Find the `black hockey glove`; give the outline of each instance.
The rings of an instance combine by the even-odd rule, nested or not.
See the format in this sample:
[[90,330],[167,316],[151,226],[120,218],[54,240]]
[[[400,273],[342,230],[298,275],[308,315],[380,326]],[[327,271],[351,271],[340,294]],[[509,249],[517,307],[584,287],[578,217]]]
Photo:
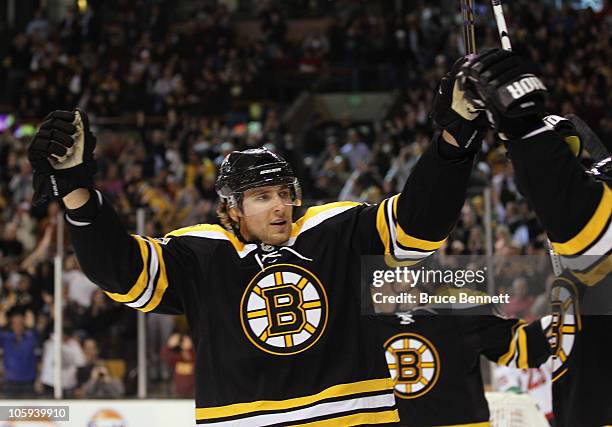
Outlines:
[[463,65],[458,77],[460,88],[466,91],[466,96],[476,107],[486,109],[489,120],[503,139],[519,139],[533,130],[542,126],[542,119],[544,115],[547,90],[543,83],[535,73],[534,67],[513,52],[500,49],[488,49]]
[[465,98],[464,93],[459,87],[456,80],[456,76],[462,65],[466,62],[466,58],[463,57],[456,61],[452,68],[441,80],[433,102],[433,107],[431,115],[435,125],[451,134],[455,139],[461,148],[469,152],[475,152],[479,150],[486,130],[489,126],[486,116],[482,111],[476,110],[472,104]]
[[96,145],[96,139],[89,129],[89,123],[86,113],[78,109],[72,112],[66,111],[54,111],[47,116],[38,130],[28,148],[28,157],[33,169],[34,203],[39,203],[51,198],[61,198],[78,188],[93,188],[96,166],[93,153]]

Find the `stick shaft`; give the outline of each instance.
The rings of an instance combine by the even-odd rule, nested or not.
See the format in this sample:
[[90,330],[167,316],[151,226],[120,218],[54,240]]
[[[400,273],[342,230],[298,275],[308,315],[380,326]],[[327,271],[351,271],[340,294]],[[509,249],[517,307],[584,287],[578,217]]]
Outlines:
[[493,8],[494,15],[496,22],[501,42],[502,48],[505,50],[512,50],[512,48],[508,31],[502,5],[500,0],[491,0]]
[[475,54],[476,50],[475,31],[474,27],[473,0],[461,0],[461,5],[463,20],[463,37],[466,53],[467,54]]

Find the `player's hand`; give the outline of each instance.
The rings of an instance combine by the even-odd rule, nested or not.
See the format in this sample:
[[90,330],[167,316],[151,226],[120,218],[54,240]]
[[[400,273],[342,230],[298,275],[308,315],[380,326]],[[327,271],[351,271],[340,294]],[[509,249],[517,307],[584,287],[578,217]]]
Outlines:
[[502,137],[508,139],[519,139],[533,130],[542,126],[541,120],[544,115],[547,94],[547,90],[541,80],[536,74],[534,66],[524,60],[516,53],[500,49],[489,49],[462,65],[458,78],[460,87],[466,91],[466,97],[476,106],[487,110],[489,120]]
[[74,111],[54,111],[46,117],[34,137],[28,148],[28,157],[34,171],[33,184],[35,192],[33,201],[37,203],[50,198],[61,198],[77,188],[93,188],[96,169],[94,154],[96,139],[89,129],[89,123],[87,115],[84,111],[78,109]]
[[449,133],[456,141],[459,146],[467,151],[474,152],[479,150],[486,130],[489,126],[488,120],[483,112],[476,109],[472,104],[464,95],[464,91],[459,88],[456,77],[462,65],[466,62],[466,58],[463,57],[456,61],[452,68],[441,80],[433,102],[433,107],[431,117],[436,125]]

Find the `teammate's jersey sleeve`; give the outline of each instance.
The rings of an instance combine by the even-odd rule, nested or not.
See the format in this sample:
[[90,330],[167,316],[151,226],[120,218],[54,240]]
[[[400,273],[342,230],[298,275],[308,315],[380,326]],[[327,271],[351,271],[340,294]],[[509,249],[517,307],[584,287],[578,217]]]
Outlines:
[[128,234],[116,213],[108,201],[104,200],[99,192],[96,192],[98,207],[96,216],[87,222],[76,220],[66,215],[72,242],[83,272],[111,298],[128,306],[146,312],[177,313],[183,312],[183,297],[180,287],[185,282],[183,276],[188,269],[187,264],[192,254],[175,239],[155,239],[148,237]]
[[509,143],[508,148],[515,172],[515,178],[521,192],[525,195],[546,231],[556,253],[562,256],[562,261],[565,267],[570,269],[584,284],[593,285],[601,281],[612,269],[612,191],[609,186],[590,177],[573,155],[565,142],[554,131],[545,131],[530,138]]
[[[386,255],[390,255],[399,260],[410,260],[417,261],[431,254],[441,246],[455,224],[465,199],[468,182],[473,162],[473,156],[461,154],[455,158],[448,158],[441,154],[441,144],[447,144],[440,140],[440,136],[436,136],[433,141],[420,158],[406,183],[402,193],[384,200],[375,209],[365,212],[361,226],[362,230],[361,234],[366,239],[375,237],[377,242],[370,242],[369,249]],[[375,222],[375,234],[370,231],[372,218]]]
[[547,360],[551,353],[550,346],[539,321],[528,324],[518,319],[507,319],[495,315],[479,316],[473,325],[479,329],[479,334],[481,353],[490,360],[500,365],[524,369],[531,367],[538,367]]

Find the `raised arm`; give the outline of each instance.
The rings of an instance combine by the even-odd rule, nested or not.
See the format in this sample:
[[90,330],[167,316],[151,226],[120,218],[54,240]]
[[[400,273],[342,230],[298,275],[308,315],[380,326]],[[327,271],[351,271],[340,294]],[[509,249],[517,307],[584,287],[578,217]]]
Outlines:
[[464,59],[456,62],[452,69],[441,81],[434,103],[432,117],[436,125],[441,129],[417,163],[400,194],[384,201],[378,208],[377,217],[377,229],[385,247],[385,253],[392,254],[398,258],[417,260],[430,254],[440,247],[454,226],[464,202],[475,153],[480,149],[483,136],[488,124],[483,115],[473,111],[456,85],[455,76]]
[[70,112],[59,111],[50,114],[35,136],[29,148],[29,157],[34,169],[35,202],[51,198],[62,198],[67,208],[66,218],[77,257],[85,274],[114,300],[146,312],[153,311],[176,313],[181,312],[183,307],[180,286],[184,283],[182,260],[190,254],[176,242],[168,241],[161,242],[154,239],[128,234],[109,202],[105,200],[100,192],[93,189],[93,176],[96,170],[93,155],[96,139],[90,131],[86,114],[80,111]]
[[507,140],[507,148],[514,167],[517,184],[534,209],[549,237],[556,252],[564,257],[565,265],[574,272],[581,274],[586,284],[595,284],[611,270],[608,264],[607,271],[601,270],[594,275],[586,269],[603,257],[609,255],[612,249],[612,192],[608,184],[598,181],[586,173],[565,139],[555,128],[561,118],[554,116],[543,117],[547,90],[532,66],[514,53],[500,50],[490,50],[463,67],[467,85],[473,85],[476,102],[481,102],[483,107],[487,108],[494,125],[502,138]]

